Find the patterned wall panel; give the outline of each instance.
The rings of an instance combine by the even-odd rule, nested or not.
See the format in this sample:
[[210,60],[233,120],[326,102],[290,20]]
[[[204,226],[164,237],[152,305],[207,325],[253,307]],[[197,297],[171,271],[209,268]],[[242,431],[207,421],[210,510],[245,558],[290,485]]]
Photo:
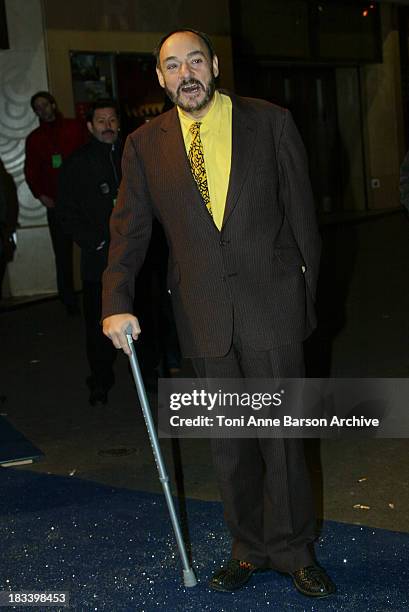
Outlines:
[[[8,2],[6,6],[10,37],[10,50],[0,51],[0,156],[8,172],[13,176],[17,189],[20,208],[19,221],[21,226],[41,225],[45,223],[45,210],[41,203],[33,197],[25,182],[23,170],[24,162],[25,138],[38,124],[29,104],[30,96],[37,90],[47,87],[40,5],[36,0]],[[33,21],[35,15],[37,23]],[[25,28],[30,29],[28,34]]]
[[38,125],[30,107],[30,97],[35,91],[47,89],[47,78],[41,5],[41,0],[6,0],[5,4],[10,43],[10,48],[0,52],[0,156],[7,170],[13,177],[17,187],[20,210],[19,219],[20,227],[17,231],[17,249],[13,260],[7,267],[7,295],[16,296],[23,296],[55,292],[55,270],[51,245],[44,208],[39,201],[34,198],[26,185],[23,172],[26,136]]

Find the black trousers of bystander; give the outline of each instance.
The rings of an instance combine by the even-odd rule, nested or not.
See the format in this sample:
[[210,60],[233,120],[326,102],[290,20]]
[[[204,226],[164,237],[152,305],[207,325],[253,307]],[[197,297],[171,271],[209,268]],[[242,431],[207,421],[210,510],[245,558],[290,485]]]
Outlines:
[[67,308],[74,308],[77,304],[77,299],[74,291],[73,268],[73,240],[65,234],[56,216],[55,209],[47,208],[47,216],[51,240],[55,257],[57,287],[60,300]]
[[112,343],[103,333],[101,323],[102,282],[93,282],[83,280],[83,304],[86,332],[86,344],[87,356],[91,372],[91,377],[88,382],[90,388],[104,391],[108,391],[114,384],[114,379],[113,366],[117,352]]

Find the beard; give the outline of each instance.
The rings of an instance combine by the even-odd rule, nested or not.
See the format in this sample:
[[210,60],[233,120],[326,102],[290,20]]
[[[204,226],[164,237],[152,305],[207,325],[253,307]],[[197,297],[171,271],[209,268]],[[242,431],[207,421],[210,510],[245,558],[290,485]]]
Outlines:
[[[190,112],[199,111],[206,107],[212,99],[216,89],[216,83],[215,79],[212,75],[207,83],[205,85],[198,80],[193,78],[184,80],[177,88],[176,92],[171,91],[165,86],[165,90],[171,101],[185,112]],[[206,95],[200,100],[196,100],[189,103],[182,100],[182,88],[190,85],[195,85]]]

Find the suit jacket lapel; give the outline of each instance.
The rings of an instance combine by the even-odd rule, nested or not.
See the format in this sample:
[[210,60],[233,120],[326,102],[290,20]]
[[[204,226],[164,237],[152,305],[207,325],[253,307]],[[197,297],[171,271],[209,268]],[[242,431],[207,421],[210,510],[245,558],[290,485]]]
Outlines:
[[211,216],[208,212],[201,196],[191,170],[186,151],[179,119],[176,108],[174,108],[163,117],[163,122],[161,127],[164,137],[164,147],[163,152],[166,162],[166,175],[173,178],[177,183],[179,193],[186,194],[187,199],[193,208],[202,219],[209,223],[218,231],[213,221]]
[[[229,94],[232,100],[232,155],[230,175],[223,222],[224,226],[236,205],[247,175],[256,140],[255,121],[252,121],[252,115],[236,96]],[[187,156],[176,107],[164,115],[161,128],[164,135],[164,155],[166,160],[167,176],[174,177],[180,187],[181,193],[186,193],[189,200],[199,215],[214,227],[218,231],[204,204],[191,171],[190,165]]]
[[246,178],[252,156],[256,138],[255,122],[251,121],[252,117],[248,110],[244,108],[241,102],[236,96],[229,94],[232,100],[232,157],[229,184],[223,221],[224,226],[236,205],[244,183]]

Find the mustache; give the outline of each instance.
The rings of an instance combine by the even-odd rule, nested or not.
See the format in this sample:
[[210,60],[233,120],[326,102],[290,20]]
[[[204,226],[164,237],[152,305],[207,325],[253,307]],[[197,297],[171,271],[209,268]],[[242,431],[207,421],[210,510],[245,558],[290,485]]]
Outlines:
[[182,81],[178,87],[177,92],[177,94],[180,94],[182,87],[189,85],[196,85],[202,89],[204,91],[205,91],[205,87],[203,85],[199,80],[192,78],[190,79],[186,79]]
[[104,130],[102,133],[102,135],[108,135],[106,134],[114,135],[114,131],[109,129],[108,130]]

